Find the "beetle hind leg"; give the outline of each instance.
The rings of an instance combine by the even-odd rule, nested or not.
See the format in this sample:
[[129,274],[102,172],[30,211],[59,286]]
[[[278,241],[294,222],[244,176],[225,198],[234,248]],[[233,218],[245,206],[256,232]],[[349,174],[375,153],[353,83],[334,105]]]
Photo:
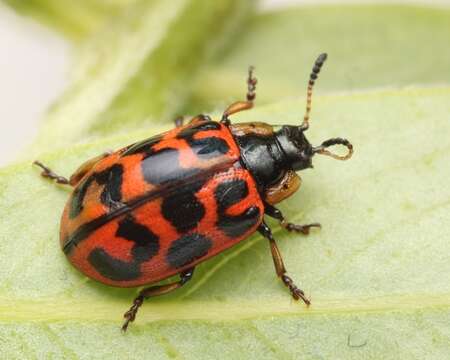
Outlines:
[[284,217],[281,211],[275,207],[269,204],[265,204],[265,214],[278,220],[281,226],[288,231],[301,233],[305,235],[309,234],[311,228],[322,228],[320,223],[301,224],[296,224],[288,222]]
[[58,175],[48,167],[44,165],[44,164],[37,160],[32,163],[42,169],[41,176],[55,181],[56,183],[60,184],[69,185],[70,183],[68,179],[62,176]]
[[259,226],[258,230],[263,236],[269,240],[270,244],[271,251],[274,264],[277,275],[282,281],[284,285],[288,288],[290,292],[292,297],[296,300],[302,299],[305,304],[309,306],[310,305],[310,301],[302,290],[296,286],[292,279],[287,275],[285,267],[283,262],[282,257],[274,238],[270,229],[264,222]]
[[152,297],[166,294],[172,291],[181,287],[193,277],[194,267],[180,273],[180,279],[179,281],[163,285],[158,285],[149,287],[140,291],[139,295],[134,299],[133,304],[129,310],[124,314],[125,321],[122,327],[122,331],[126,331],[130,323],[134,321],[139,308],[140,308],[143,303],[145,299]]

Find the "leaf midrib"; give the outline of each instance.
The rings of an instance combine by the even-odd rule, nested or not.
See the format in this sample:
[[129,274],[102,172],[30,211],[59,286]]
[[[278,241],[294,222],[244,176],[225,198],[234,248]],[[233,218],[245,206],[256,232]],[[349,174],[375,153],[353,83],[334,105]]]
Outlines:
[[[181,303],[177,301],[155,302],[146,304],[139,315],[140,322],[189,320],[226,321],[271,317],[282,317],[291,315],[300,316],[353,314],[395,312],[405,312],[443,309],[450,310],[450,293],[436,294],[426,293],[413,295],[395,295],[347,298],[343,297],[312,299],[313,303],[308,309],[304,304],[290,300],[288,296],[274,300],[246,300],[242,299],[222,302],[209,299],[204,301],[194,301],[186,300]],[[0,298],[0,321],[4,322],[33,321],[43,322],[48,321],[110,321],[117,322],[121,320],[120,316],[126,309],[127,304],[122,301],[95,302],[74,300],[70,301],[53,298],[38,300]],[[207,312],[204,304],[207,303]]]

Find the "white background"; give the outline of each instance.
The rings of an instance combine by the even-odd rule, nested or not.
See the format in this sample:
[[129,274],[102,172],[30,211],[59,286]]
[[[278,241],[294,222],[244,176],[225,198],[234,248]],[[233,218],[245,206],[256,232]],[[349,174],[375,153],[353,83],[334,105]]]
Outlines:
[[[66,83],[66,76],[69,70],[71,58],[71,46],[62,37],[30,19],[18,16],[11,10],[4,5],[0,4],[0,132],[1,136],[0,147],[0,166],[12,161],[32,140],[37,128],[39,119],[43,116],[47,107],[54,101],[63,90]],[[302,3],[341,3],[344,1],[334,0],[323,1],[311,0],[265,0],[260,3],[263,10],[277,8]],[[450,5],[450,0],[423,0],[405,1],[383,1],[383,3],[416,3],[432,5]],[[376,1],[351,1],[351,3],[380,3]]]

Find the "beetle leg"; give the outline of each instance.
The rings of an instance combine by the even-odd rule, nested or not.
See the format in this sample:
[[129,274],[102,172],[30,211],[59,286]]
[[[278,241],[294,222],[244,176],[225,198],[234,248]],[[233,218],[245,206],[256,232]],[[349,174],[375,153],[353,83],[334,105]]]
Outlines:
[[58,175],[49,168],[37,160],[32,163],[38,166],[42,169],[41,176],[54,180],[59,184],[64,184],[74,186],[76,186],[84,177],[98,162],[114,153],[112,151],[106,151],[100,155],[86,161],[73,173],[69,179]]
[[253,75],[254,67],[250,66],[248,70],[247,84],[247,88],[246,101],[238,101],[233,103],[227,107],[222,116],[221,123],[228,125],[230,124],[229,116],[238,112],[250,109],[254,106],[254,100],[256,96],[256,89],[257,79]]
[[[189,124],[192,124],[201,121],[212,121],[210,117],[207,115],[200,114],[190,119]],[[182,127],[184,124],[184,120],[186,119],[182,116],[178,116],[174,121],[176,129],[177,128]]]
[[183,116],[179,116],[174,119],[174,123],[176,128],[182,127],[184,123],[184,118]]
[[296,300],[302,299],[306,305],[310,306],[310,300],[305,296],[304,292],[295,285],[293,281],[286,273],[286,269],[285,269],[281,254],[274,239],[271,231],[269,227],[263,221],[258,230],[263,236],[269,240],[271,249],[272,256],[275,268],[277,275],[288,288],[291,293],[292,297]]
[[67,178],[58,175],[54,172],[48,167],[41,163],[41,162],[37,160],[32,163],[36,165],[42,169],[41,176],[53,180],[57,183],[60,184],[69,185],[69,181]]
[[107,151],[97,156],[86,161],[78,167],[78,168],[71,176],[69,180],[69,184],[73,186],[76,186],[85,176],[98,162],[109,156],[113,154],[113,151]]
[[180,273],[180,279],[179,281],[163,285],[159,285],[153,286],[143,289],[135,299],[134,298],[133,304],[129,310],[124,314],[125,321],[122,327],[122,331],[126,331],[129,323],[134,321],[138,310],[143,303],[144,299],[169,293],[170,292],[181,287],[192,278],[195,268],[191,268]]
[[285,229],[291,232],[299,232],[306,235],[310,234],[310,228],[316,227],[321,228],[321,223],[302,224],[304,225],[294,224],[286,221],[281,211],[277,208],[269,204],[265,204],[265,214],[276,219],[280,221],[280,225]]

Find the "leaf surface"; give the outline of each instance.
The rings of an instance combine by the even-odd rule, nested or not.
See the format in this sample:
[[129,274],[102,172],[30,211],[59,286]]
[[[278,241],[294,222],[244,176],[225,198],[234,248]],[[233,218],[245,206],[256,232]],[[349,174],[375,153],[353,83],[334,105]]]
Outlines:
[[[41,179],[28,162],[14,165],[0,171],[0,341],[3,358],[51,358],[96,359],[109,358],[196,359],[200,358],[317,359],[444,359],[450,352],[450,244],[449,240],[450,179],[450,87],[387,90],[315,97],[309,139],[314,145],[334,136],[347,136],[355,145],[355,155],[348,163],[318,156],[314,160],[315,170],[303,171],[303,185],[299,192],[280,206],[290,220],[296,222],[321,221],[323,228],[307,237],[287,233],[271,222],[289,273],[313,300],[310,308],[293,301],[275,275],[267,241],[256,235],[228,251],[200,265],[192,281],[176,293],[147,301],[127,333],[120,333],[121,317],[136,293],[134,289],[114,289],[87,279],[71,267],[60,250],[58,236],[59,216],[70,191]],[[162,126],[105,139],[47,154],[40,159],[62,174],[68,175],[84,160],[106,149],[115,148],[162,131]],[[285,101],[260,107],[234,117],[234,121],[267,121],[273,123],[300,123],[304,101]]]

